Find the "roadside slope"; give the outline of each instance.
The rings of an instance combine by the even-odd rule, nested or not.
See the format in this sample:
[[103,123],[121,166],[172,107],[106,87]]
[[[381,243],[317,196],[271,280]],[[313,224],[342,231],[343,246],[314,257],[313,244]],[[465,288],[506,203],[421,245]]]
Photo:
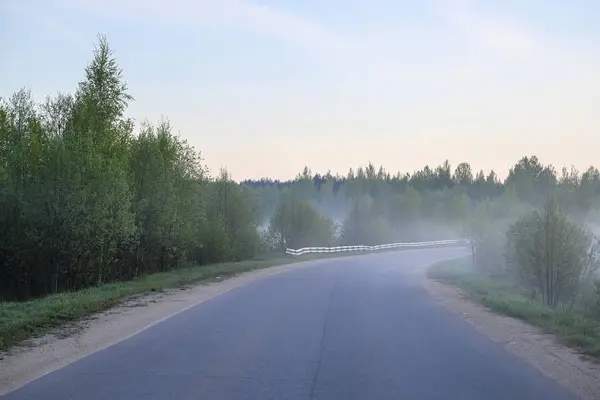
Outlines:
[[[42,336],[0,352],[0,395],[32,380],[106,347],[132,336],[174,315],[216,296],[264,277],[308,265],[327,263],[330,259],[320,260],[308,260],[276,266],[248,271],[227,279],[201,283],[191,287],[172,288],[148,294],[144,292],[112,307],[68,325],[58,324],[57,328]],[[218,274],[214,274],[215,278],[222,277]]]
[[563,344],[553,335],[546,333],[540,328],[531,325],[521,320],[496,313],[483,305],[473,301],[467,293],[457,287],[423,277],[423,283],[431,295],[442,305],[460,315],[463,319],[492,340],[504,346],[507,350],[530,363],[552,378],[569,387],[586,399],[592,400],[600,398],[600,364]]

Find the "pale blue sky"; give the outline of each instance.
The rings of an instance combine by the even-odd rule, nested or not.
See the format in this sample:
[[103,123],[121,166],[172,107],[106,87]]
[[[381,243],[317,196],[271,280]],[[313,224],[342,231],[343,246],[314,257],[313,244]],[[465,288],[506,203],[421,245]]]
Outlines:
[[0,0],[0,35],[3,47],[0,53],[0,97],[26,86],[41,100],[47,94],[73,90],[90,58],[97,33],[107,34],[135,99],[128,113],[139,121],[167,116],[175,128],[204,154],[206,164],[214,170],[226,166],[236,179],[265,176],[292,178],[306,163],[314,170],[346,173],[349,167],[371,161],[393,171],[409,171],[449,159],[454,165],[466,159],[477,169],[496,169],[502,177],[520,156],[536,154],[546,163],[575,165],[581,169],[600,161],[600,2],[591,0],[471,0],[285,0],[139,0]]

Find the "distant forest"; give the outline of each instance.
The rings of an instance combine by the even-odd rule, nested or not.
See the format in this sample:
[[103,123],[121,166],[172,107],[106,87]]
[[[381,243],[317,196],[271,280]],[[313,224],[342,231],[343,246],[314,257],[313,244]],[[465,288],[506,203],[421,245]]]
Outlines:
[[339,174],[333,175],[330,170],[326,174],[313,173],[307,165],[293,180],[282,181],[266,178],[255,180],[245,180],[241,182],[255,189],[274,188],[279,190],[291,187],[300,181],[312,179],[315,190],[320,191],[323,185],[336,196],[346,182],[365,180],[376,180],[385,182],[397,192],[401,192],[411,187],[419,191],[439,191],[459,187],[474,201],[501,196],[506,188],[514,187],[519,197],[533,205],[538,204],[560,186],[568,186],[570,190],[580,187],[581,195],[594,197],[600,195],[600,171],[592,165],[582,173],[573,167],[564,167],[559,171],[552,165],[543,165],[536,155],[522,157],[509,171],[507,178],[501,181],[493,169],[486,175],[483,170],[474,173],[469,162],[462,162],[453,169],[448,160],[434,168],[427,166],[413,173],[390,173],[381,165],[378,169],[370,162],[365,166],[360,166],[355,170],[351,168],[345,176]]
[[554,166],[542,164],[537,156],[524,156],[508,171],[507,178],[501,181],[493,170],[486,175],[483,170],[474,173],[469,163],[463,161],[454,168],[446,161],[435,167],[426,166],[421,170],[410,173],[390,173],[382,166],[376,168],[372,163],[349,170],[346,176],[334,175],[330,172],[324,174],[314,173],[307,166],[294,180],[280,181],[267,178],[256,180],[245,180],[241,184],[250,186],[260,194],[265,217],[270,217],[279,198],[278,194],[288,191],[312,201],[315,205],[330,216],[343,218],[349,200],[365,194],[374,197],[386,195],[391,196],[415,192],[429,200],[420,205],[420,211],[431,216],[441,212],[440,207],[452,200],[462,202],[465,207],[471,210],[475,209],[478,203],[499,200],[514,201],[525,207],[536,207],[542,205],[549,196],[557,196],[562,206],[571,213],[582,217],[597,209],[600,204],[600,173],[596,167],[591,166],[582,173],[573,167],[562,167],[559,172]]

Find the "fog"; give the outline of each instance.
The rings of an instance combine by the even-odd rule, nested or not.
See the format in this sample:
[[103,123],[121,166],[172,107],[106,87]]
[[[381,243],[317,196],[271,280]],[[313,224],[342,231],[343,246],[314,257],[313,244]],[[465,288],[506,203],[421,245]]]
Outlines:
[[307,168],[292,182],[245,182],[254,188],[261,202],[262,218],[261,229],[275,246],[285,237],[288,246],[295,249],[317,246],[358,245],[377,245],[404,242],[420,242],[467,238],[473,255],[466,264],[471,273],[519,288],[519,293],[552,308],[560,307],[587,315],[595,312],[596,297],[600,302],[600,283],[595,283],[600,276],[600,248],[597,237],[600,233],[600,175],[594,166],[584,172],[563,168],[560,175],[552,165],[545,165],[534,156],[521,158],[509,171],[505,180],[501,182],[494,171],[473,173],[467,162],[453,168],[447,161],[434,168],[427,167],[409,174],[388,174],[383,167],[375,168],[372,164],[349,171],[345,177],[313,174]]
[[[380,244],[466,238],[473,239],[480,271],[506,271],[509,265],[504,253],[511,237],[525,240],[528,236],[507,235],[516,222],[522,221],[540,241],[552,239],[554,245],[577,250],[566,265],[581,268],[585,253],[594,244],[590,234],[600,234],[600,174],[594,166],[582,171],[543,164],[536,156],[521,157],[509,171],[476,170],[467,161],[453,166],[447,161],[412,172],[394,172],[369,162],[341,174],[314,172],[306,166],[293,181],[284,182],[266,179],[235,183],[224,169],[218,175],[204,169],[200,152],[175,133],[166,119],[134,126],[127,115],[129,97],[116,59],[105,38],[100,39],[89,66],[72,79],[78,89],[72,94],[63,94],[40,101],[25,89],[0,100],[0,134],[3,144],[0,148],[0,228],[0,299],[24,299],[137,278],[147,274],[170,271],[186,264],[202,265],[250,259],[281,250],[284,237],[289,247]],[[545,219],[560,222],[569,236],[552,238],[538,222]],[[562,213],[546,219],[543,209],[552,198],[570,224],[564,223]],[[580,224],[590,231],[583,234]]]
[[478,250],[485,259],[485,270],[506,270],[505,250],[508,231],[517,221],[544,207],[549,200],[553,200],[568,220],[585,229],[590,238],[600,233],[600,175],[594,166],[581,173],[573,168],[562,168],[560,174],[553,165],[545,165],[535,155],[520,158],[501,181],[495,171],[476,172],[465,162],[453,167],[446,161],[435,167],[425,166],[420,170],[409,173],[390,173],[382,166],[376,168],[372,163],[352,169],[345,176],[314,173],[307,167],[292,181],[280,182],[267,179],[243,182],[253,188],[258,195],[261,213],[260,231],[271,234],[275,243],[285,237],[288,245],[293,248],[340,245],[375,245],[402,242],[416,242],[468,238],[480,243]]

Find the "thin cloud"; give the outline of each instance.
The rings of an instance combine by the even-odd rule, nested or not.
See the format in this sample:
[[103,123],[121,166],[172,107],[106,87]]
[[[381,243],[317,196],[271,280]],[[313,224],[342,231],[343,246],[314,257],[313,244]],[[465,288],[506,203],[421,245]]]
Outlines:
[[244,0],[172,0],[167,3],[162,0],[130,1],[126,2],[115,0],[96,1],[92,0],[57,0],[81,11],[121,19],[142,21],[167,25],[172,24],[186,24],[207,29],[225,29],[246,31],[270,37],[289,43],[310,54],[320,57],[342,73],[355,74],[358,70],[363,77],[370,78],[379,81],[400,81],[424,75],[429,67],[395,59],[389,46],[378,37],[378,41],[370,40],[367,36],[359,37],[351,37],[297,15],[271,7]]
[[289,13],[270,7],[241,0],[172,0],[168,2],[161,0],[131,1],[125,2],[114,0],[101,1],[89,0],[62,0],[62,4],[67,4],[74,8],[100,15],[142,21],[150,18],[152,22],[164,24],[187,24],[212,29],[224,28],[250,31],[283,40],[308,49],[326,54],[335,54],[348,52],[350,47],[345,38],[324,27]]
[[3,3],[4,12],[7,17],[10,15],[13,19],[23,21],[23,26],[28,25],[42,28],[49,34],[59,38],[65,44],[76,48],[80,50],[87,50],[90,46],[90,42],[80,37],[61,16],[60,10],[53,10],[54,4],[50,1],[41,5],[34,5],[30,3],[16,0]]
[[498,56],[510,58],[531,56],[535,51],[540,50],[540,43],[535,34],[510,16],[502,15],[491,15],[476,11],[475,6],[477,2],[472,0],[444,0],[436,2],[446,21],[457,30],[463,32],[471,39]]
[[498,55],[512,58],[515,57],[526,57],[530,55],[538,48],[536,41],[533,36],[517,25],[509,21],[496,18],[484,17],[472,12],[460,12],[452,15],[451,20],[472,35],[483,45],[491,49]]
[[[55,10],[70,9],[95,17],[116,19],[128,23],[134,22],[158,26],[182,25],[207,30],[221,30],[248,32],[274,38],[295,46],[309,57],[317,57],[334,68],[340,79],[348,79],[367,86],[403,85],[418,81],[430,86],[448,87],[449,82],[460,82],[483,79],[504,63],[515,65],[514,60],[527,61],[521,68],[537,68],[540,64],[548,65],[548,60],[562,60],[564,54],[572,54],[574,50],[564,46],[549,45],[547,38],[539,36],[510,16],[490,15],[476,10],[477,1],[461,0],[428,0],[448,25],[440,31],[418,41],[419,47],[405,34],[381,32],[369,32],[354,36],[290,12],[245,0],[133,0],[129,1],[109,0],[48,0]],[[473,52],[473,43],[478,46]]]

